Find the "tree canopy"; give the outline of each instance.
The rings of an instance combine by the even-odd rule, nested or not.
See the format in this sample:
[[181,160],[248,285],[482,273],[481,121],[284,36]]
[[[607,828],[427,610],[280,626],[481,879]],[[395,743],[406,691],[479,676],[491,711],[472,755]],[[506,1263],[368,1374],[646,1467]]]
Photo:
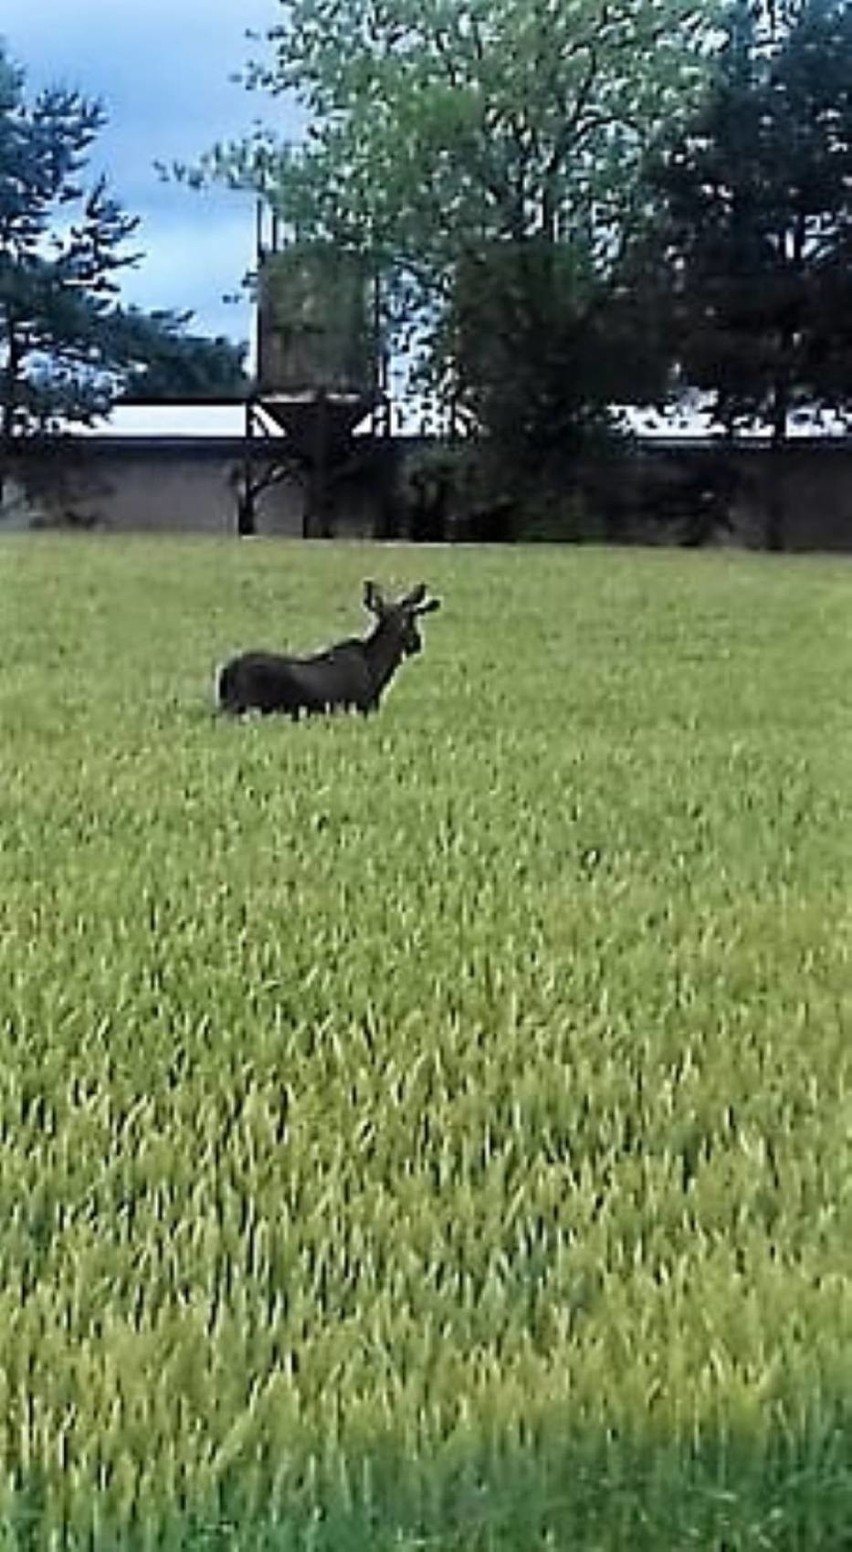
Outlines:
[[678,360],[685,381],[711,392],[715,417],[731,431],[755,423],[768,424],[776,441],[782,441],[796,412],[852,407],[852,7],[844,0],[800,0],[770,27],[745,0],[737,0],[728,17],[726,38],[705,103],[660,164],[654,183],[662,199],[665,255],[675,300]]
[[226,380],[236,390],[242,379],[242,350],[226,341],[209,342],[185,334],[189,315],[146,313],[120,304],[121,273],[142,257],[130,244],[137,234],[138,220],[126,213],[103,177],[87,178],[87,156],[106,119],[103,105],[65,87],[48,88],[27,99],[24,72],[10,61],[0,42],[0,454],[4,460],[17,440],[74,425],[88,425],[107,411],[126,388],[157,368],[157,382],[182,381],[191,357],[197,376],[212,366],[218,390]]
[[296,238],[330,240],[365,252],[384,277],[385,325],[398,350],[411,352],[412,320],[434,390],[486,435],[481,441],[502,464],[498,484],[517,470],[524,479],[561,477],[559,462],[612,425],[614,404],[661,403],[685,386],[709,391],[717,420],[729,430],[768,419],[778,440],[799,408],[843,405],[850,399],[850,118],[852,6],[839,0],[477,0],[281,0],[281,22],[268,33],[269,54],[247,71],[250,86],[295,97],[308,122],[299,144],[281,144],[259,133],[246,143],[215,147],[198,171],[259,190]]
[[[279,145],[267,137],[215,148],[199,170],[260,191],[296,237],[331,241],[366,252],[383,278],[384,320],[390,345],[421,367],[417,385],[482,429],[515,467],[538,468],[606,422],[614,385],[624,376],[625,337],[640,321],[624,304],[623,281],[629,250],[651,214],[638,176],[653,147],[697,102],[713,42],[714,5],[683,0],[376,0],[283,0],[281,22],[268,33],[269,56],[249,69],[253,87],[294,95],[309,120],[300,145]],[[633,388],[659,393],[660,375],[655,369],[633,375]],[[650,360],[633,335],[628,356]]]
[[541,239],[582,245],[600,267],[614,263],[625,229],[639,218],[636,172],[657,135],[687,112],[701,87],[715,7],[688,0],[385,0],[285,0],[282,20],[268,35],[271,57],[249,69],[250,84],[277,93],[292,92],[310,119],[303,141],[294,147],[263,137],[217,148],[203,161],[202,170],[258,189],[299,236],[327,238],[371,252],[380,265],[403,271],[445,295],[459,258],[494,240]]
[[302,155],[287,164],[273,191],[296,226],[326,227],[330,235],[374,243],[420,267],[428,257],[439,263],[485,238],[580,237],[604,241],[632,197],[633,173],[653,133],[681,112],[700,76],[708,7],[689,0],[463,0],[354,0],[343,8],[332,0],[296,0],[283,6],[285,20],[270,33],[275,62],[255,78],[295,92],[312,116]]

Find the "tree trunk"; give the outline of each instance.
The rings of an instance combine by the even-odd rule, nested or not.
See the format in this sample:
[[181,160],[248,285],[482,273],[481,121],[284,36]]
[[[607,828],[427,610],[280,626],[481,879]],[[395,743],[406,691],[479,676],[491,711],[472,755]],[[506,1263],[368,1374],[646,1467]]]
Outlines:
[[11,456],[14,444],[15,405],[17,378],[20,367],[20,352],[14,325],[7,315],[1,337],[5,343],[7,357],[4,370],[0,376],[0,510],[2,510],[5,489],[11,469]]
[[785,505],[783,488],[784,454],[787,443],[787,425],[789,405],[788,385],[780,380],[775,386],[773,397],[772,430],[765,506],[764,547],[769,552],[782,552],[785,547]]

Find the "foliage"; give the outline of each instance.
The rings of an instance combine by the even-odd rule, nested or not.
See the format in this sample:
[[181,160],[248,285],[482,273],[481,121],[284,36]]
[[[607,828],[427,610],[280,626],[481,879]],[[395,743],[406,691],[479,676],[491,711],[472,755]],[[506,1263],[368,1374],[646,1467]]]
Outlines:
[[425,578],[445,600],[421,659],[404,671],[376,722],[221,724],[210,717],[208,664],[252,640],[309,649],[357,627],[363,575],[401,586],[419,578],[422,550],[29,538],[0,545],[4,622],[0,964],[4,1050],[0,1088],[0,1529],[5,1547],[286,1549],[471,1552],[841,1547],[852,1519],[848,1191],[849,683],[848,578],[842,563],[572,550],[431,551]]
[[118,368],[114,327],[118,272],[134,260],[123,248],[138,223],[122,211],[101,177],[86,191],[81,183],[87,152],[105,119],[102,107],[63,87],[44,91],[30,104],[24,99],[24,76],[0,53],[0,406],[3,440],[73,420],[88,424],[109,406],[114,371]]
[[[343,7],[334,0],[291,0],[271,34],[272,62],[253,67],[252,85],[294,94],[310,120],[303,144],[281,148],[259,136],[242,145],[217,147],[203,165],[208,173],[257,187],[300,238],[325,238],[367,252],[384,276],[387,325],[404,354],[420,355],[417,386],[489,432],[494,447],[502,446],[506,425],[526,467],[548,461],[541,439],[568,431],[569,450],[591,422],[598,431],[607,419],[602,403],[604,381],[625,387],[624,312],[613,299],[627,247],[647,218],[637,174],[662,129],[683,118],[699,90],[716,7],[676,0],[465,0],[464,4],[363,0]],[[475,334],[497,303],[499,315],[484,344],[470,348]],[[475,267],[488,269],[480,294],[474,298],[470,277]]]
[[492,237],[520,240],[532,234],[594,241],[602,250],[633,198],[633,176],[653,131],[682,108],[681,94],[696,85],[709,11],[686,0],[624,0],[615,7],[596,0],[552,0],[416,4],[411,0],[360,0],[344,8],[329,0],[294,0],[282,6],[285,19],[269,33],[274,53],[272,65],[254,67],[253,84],[294,92],[311,118],[305,146],[281,168],[253,147],[243,148],[242,171],[256,174],[286,219],[302,231],[373,249],[419,269],[444,269],[473,243]]
[[665,396],[668,364],[657,325],[658,310],[651,286],[624,260],[604,279],[577,249],[541,238],[518,243],[495,243],[458,267],[446,343],[458,409],[490,433],[480,456],[493,462],[492,485],[515,494],[563,490],[580,454],[605,451],[616,434],[618,422],[614,404],[658,401]]
[[676,322],[681,370],[685,382],[712,391],[715,416],[727,429],[768,422],[776,442],[785,438],[792,417],[803,408],[852,408],[852,80],[852,8],[842,0],[804,0],[789,9],[779,30],[769,33],[743,0],[731,11],[714,87],[696,120],[667,161],[659,179],[668,212],[667,237],[677,296]]
[[169,382],[238,381],[241,352],[225,342],[200,340],[184,333],[187,316],[122,309],[119,299],[120,273],[141,257],[126,248],[139,223],[124,212],[102,176],[86,184],[86,157],[106,118],[101,105],[64,86],[43,90],[31,101],[25,97],[23,72],[11,64],[0,46],[0,492],[5,461],[17,439],[53,432],[69,425],[91,425],[140,372],[152,371],[156,385],[167,371]]
[[126,396],[158,399],[178,398],[186,400],[220,397],[244,398],[249,382],[245,369],[246,344],[238,345],[226,337],[211,337],[187,332],[192,314],[157,311],[149,315],[132,308],[124,312],[122,320],[123,335],[128,347],[134,342],[133,354],[142,364],[135,370]]

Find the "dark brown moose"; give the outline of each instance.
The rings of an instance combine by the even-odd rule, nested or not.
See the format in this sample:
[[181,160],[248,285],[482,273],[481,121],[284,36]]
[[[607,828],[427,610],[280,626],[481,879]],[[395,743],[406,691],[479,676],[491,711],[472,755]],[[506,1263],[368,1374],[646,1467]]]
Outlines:
[[377,710],[383,692],[405,657],[419,652],[423,647],[417,618],[440,608],[440,599],[426,599],[427,587],[421,583],[396,602],[387,602],[375,582],[364,583],[364,604],[377,620],[367,637],[347,639],[311,657],[293,657],[265,651],[249,651],[233,657],[218,671],[217,697],[220,710],[236,715],[255,710],[263,714],[284,713],[296,721],[303,712],[308,715],[354,709],[365,715]]

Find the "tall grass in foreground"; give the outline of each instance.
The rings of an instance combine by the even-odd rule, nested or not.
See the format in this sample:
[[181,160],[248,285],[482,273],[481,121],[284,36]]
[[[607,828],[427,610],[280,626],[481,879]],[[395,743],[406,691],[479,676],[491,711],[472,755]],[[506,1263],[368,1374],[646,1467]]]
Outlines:
[[[850,573],[845,563],[575,550],[495,551],[27,538],[0,545],[0,1011],[0,1552],[25,1547],[527,1552],[538,1549],[831,1548],[852,1546],[852,1116],[850,1112]],[[359,627],[359,583],[370,574],[391,586],[425,579],[446,601],[375,721],[233,724],[210,717],[212,664],[237,646],[313,647]]]

